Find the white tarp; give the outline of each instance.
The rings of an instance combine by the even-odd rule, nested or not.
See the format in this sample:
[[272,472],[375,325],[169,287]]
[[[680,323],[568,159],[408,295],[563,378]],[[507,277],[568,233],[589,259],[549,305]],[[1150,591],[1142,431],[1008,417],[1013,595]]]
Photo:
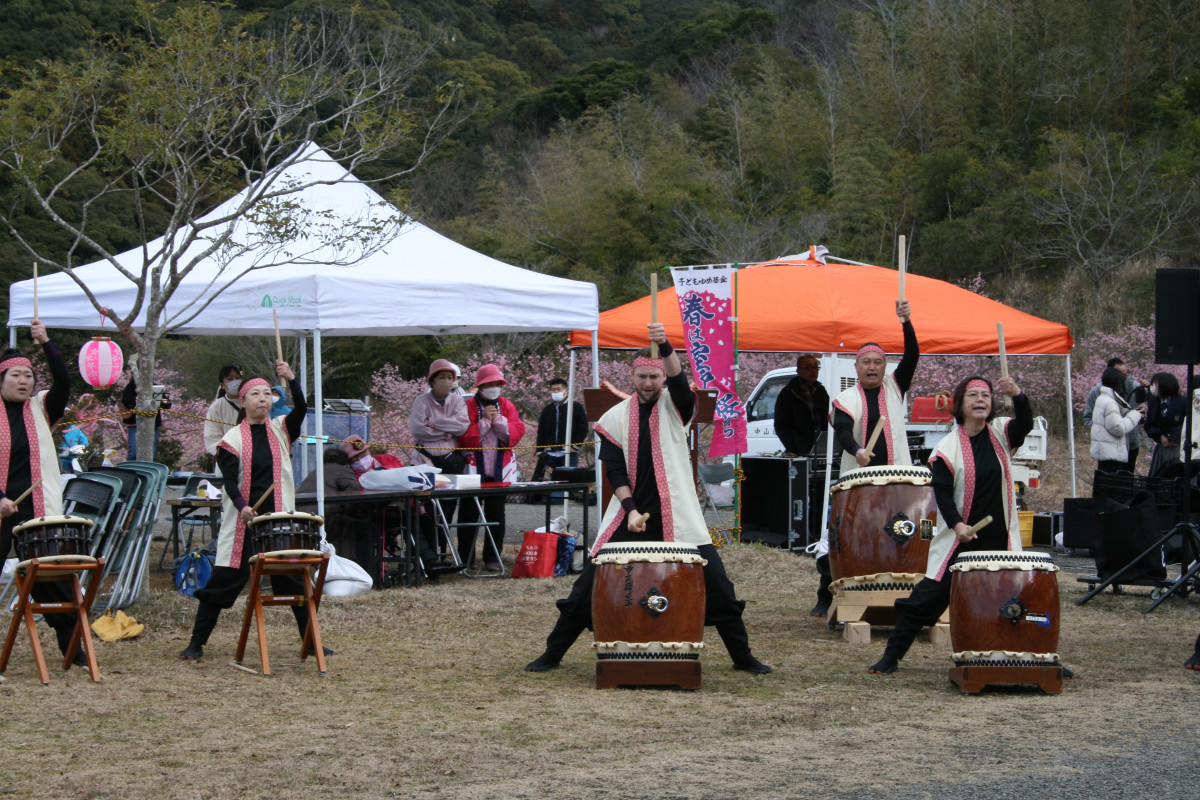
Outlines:
[[[182,282],[167,307],[163,322],[172,332],[201,335],[270,335],[275,331],[270,307],[278,313],[281,332],[296,335],[319,330],[323,336],[375,335],[385,336],[594,329],[598,326],[598,299],[595,285],[543,275],[500,262],[457,243],[412,220],[404,220],[398,211],[313,144],[296,155],[275,180],[305,185],[320,182],[284,199],[294,207],[292,228],[299,231],[344,227],[348,231],[401,223],[399,235],[352,266],[332,266],[316,262],[353,260],[354,245],[347,236],[339,251],[299,235],[282,245],[263,245],[255,223],[244,219],[236,225],[233,240],[253,247],[223,262],[218,254],[204,260]],[[48,328],[100,329],[100,316],[75,282],[59,272],[38,280],[39,314]],[[108,262],[97,262],[74,270],[102,304],[123,315],[130,310],[137,291],[133,283]],[[33,313],[33,279],[11,285],[9,327],[27,325]],[[143,275],[143,247],[119,255],[117,261],[134,276]],[[200,219],[218,219],[236,205],[247,189]],[[238,279],[195,316],[196,309],[239,273]],[[161,254],[163,239],[146,244],[145,251]],[[197,243],[188,252],[200,252],[207,243]],[[279,264],[246,272],[252,265]],[[144,327],[144,315],[134,327]]]

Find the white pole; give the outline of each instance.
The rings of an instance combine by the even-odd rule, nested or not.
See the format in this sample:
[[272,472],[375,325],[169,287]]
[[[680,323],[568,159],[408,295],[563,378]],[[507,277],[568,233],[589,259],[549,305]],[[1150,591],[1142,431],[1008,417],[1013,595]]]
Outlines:
[[[599,446],[594,447],[594,482],[597,488],[596,493],[596,501],[595,516],[598,534],[600,530],[600,523],[603,517],[601,484],[602,480],[602,469],[599,454]],[[600,372],[599,349],[598,345],[599,333],[597,329],[591,332],[592,348],[593,381],[592,388],[600,388]],[[599,434],[593,432],[592,436],[595,441],[599,442]]]
[[16,349],[17,343],[17,329],[13,326],[9,326],[9,347],[12,349]]
[[[565,436],[568,444],[571,444],[573,425],[574,393],[576,370],[576,351],[573,347],[569,349],[568,391],[567,395],[566,428]],[[563,517],[569,521],[569,494],[564,492],[563,507]],[[571,466],[571,449],[568,445],[565,449],[564,465]],[[586,503],[586,491],[583,502]]]
[[1071,357],[1068,352],[1065,361],[1066,404],[1068,435],[1071,490],[1072,497],[1078,497],[1076,482],[1076,453],[1073,414],[1073,405],[1071,363]]
[[317,474],[316,482],[318,515],[324,516],[325,510],[325,494],[323,460],[324,445],[323,416],[322,365],[321,335],[319,329],[313,329],[314,389],[314,402],[316,417],[316,436],[317,442],[316,463],[315,467]]
[[[307,375],[307,345],[305,337],[302,335],[298,337],[300,348],[300,356],[299,363],[300,371],[299,375],[301,388],[306,388],[308,384]],[[307,437],[301,436],[300,457],[300,476],[305,477],[309,474]]]
[[[834,432],[831,422],[827,421],[826,464],[823,499],[821,511],[822,517],[821,531],[824,532],[828,528],[829,505],[828,499],[830,495],[832,466],[834,449]],[[835,352],[833,356],[833,369],[829,372],[836,380],[838,373],[838,356]],[[834,386],[835,392],[834,396],[841,391],[838,386]]]

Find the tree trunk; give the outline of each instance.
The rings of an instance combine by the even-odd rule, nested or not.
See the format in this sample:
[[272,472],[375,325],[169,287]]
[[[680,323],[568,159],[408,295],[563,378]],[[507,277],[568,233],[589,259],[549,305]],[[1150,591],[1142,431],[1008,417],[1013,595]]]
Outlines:
[[154,366],[159,332],[156,325],[150,323],[140,338],[140,346],[136,351],[132,367],[134,378],[137,384],[136,407],[139,412],[137,419],[136,446],[139,461],[155,461],[154,438],[156,416],[152,413],[157,409],[153,400]]

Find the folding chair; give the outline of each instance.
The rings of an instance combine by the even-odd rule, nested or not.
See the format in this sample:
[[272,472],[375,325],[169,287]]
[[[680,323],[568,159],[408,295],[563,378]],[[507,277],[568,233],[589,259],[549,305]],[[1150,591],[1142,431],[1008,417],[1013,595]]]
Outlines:
[[[186,526],[187,530],[187,535],[182,547],[182,553],[186,554],[191,551],[195,528],[199,526],[205,526],[209,528],[210,540],[217,538],[221,519],[221,512],[219,508],[209,508],[199,511],[194,510],[189,514],[179,519],[180,531],[172,543],[176,560],[181,555],[181,549],[182,528]],[[200,483],[207,479],[202,476],[190,476],[185,483],[181,498],[196,498]],[[158,567],[169,570],[174,568],[170,565],[165,565],[169,547],[165,544]]]
[[727,462],[720,462],[715,464],[698,464],[698,472],[704,491],[703,511],[711,510],[716,517],[718,526],[724,525],[726,521],[721,514],[721,510],[731,511],[736,508],[732,500],[727,503],[714,501],[709,487],[722,484],[735,478],[735,474],[733,466]]

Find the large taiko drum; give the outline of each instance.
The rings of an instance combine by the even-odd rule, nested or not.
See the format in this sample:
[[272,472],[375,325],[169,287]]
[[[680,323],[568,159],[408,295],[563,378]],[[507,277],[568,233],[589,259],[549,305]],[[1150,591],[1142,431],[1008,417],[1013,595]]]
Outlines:
[[936,503],[930,483],[933,475],[926,467],[890,466],[863,467],[843,474],[831,488],[832,510],[829,523],[829,562],[834,591],[860,589],[907,589],[918,583],[925,573],[928,551],[936,520]]
[[706,594],[703,567],[707,562],[694,545],[648,541],[609,543],[601,548],[593,560],[595,571],[592,606],[596,653],[601,661],[663,662],[698,659],[702,647]]
[[1058,662],[1059,614],[1060,610],[1056,566],[1048,554],[1024,551],[977,551],[960,554],[951,566],[952,582],[950,605],[950,626],[953,657],[957,666],[1044,666]]
[[255,517],[249,523],[246,534],[251,554],[258,554],[288,550],[318,550],[320,541],[320,528],[324,521],[323,517],[302,512],[277,512]]
[[94,523],[89,519],[73,516],[48,516],[30,520],[13,528],[15,545],[18,557],[23,560],[63,555],[88,555]]

